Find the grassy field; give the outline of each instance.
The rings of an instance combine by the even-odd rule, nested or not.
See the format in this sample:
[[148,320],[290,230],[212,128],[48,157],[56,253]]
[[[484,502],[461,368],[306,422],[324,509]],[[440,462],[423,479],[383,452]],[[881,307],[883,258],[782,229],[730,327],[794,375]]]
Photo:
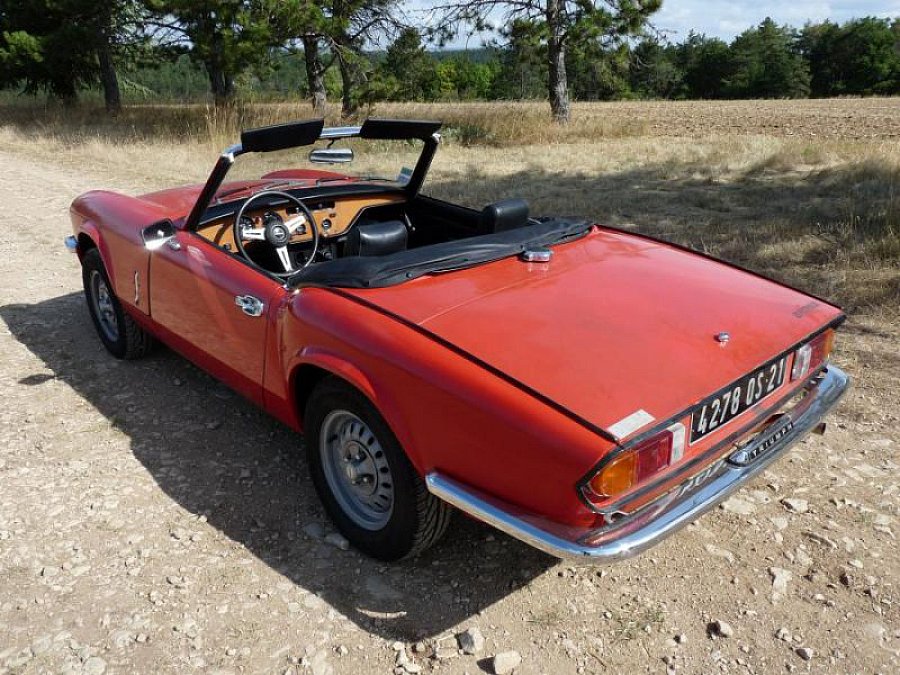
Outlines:
[[[896,316],[900,307],[900,99],[808,101],[576,103],[573,124],[561,129],[549,123],[545,103],[381,104],[370,112],[378,116],[441,119],[447,124],[444,143],[426,187],[427,193],[476,206],[504,197],[523,196],[530,200],[534,214],[579,215],[661,236],[747,266],[843,303],[850,311]],[[9,103],[0,108],[0,141],[5,149],[82,167],[111,181],[152,189],[204,179],[219,149],[234,141],[239,129],[310,116],[306,104],[241,105],[222,114],[201,106],[132,106],[112,121],[96,108],[68,110]],[[270,156],[246,165],[254,172],[271,167]]]

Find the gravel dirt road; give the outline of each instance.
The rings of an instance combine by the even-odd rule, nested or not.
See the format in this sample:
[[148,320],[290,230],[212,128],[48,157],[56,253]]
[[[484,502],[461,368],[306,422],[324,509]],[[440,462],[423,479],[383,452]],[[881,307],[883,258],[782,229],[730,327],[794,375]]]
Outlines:
[[[0,530],[0,673],[293,673],[492,672],[494,655],[515,650],[522,657],[515,673],[777,673],[781,672],[890,673],[900,672],[900,562],[896,537],[900,529],[900,329],[881,319],[852,318],[840,339],[837,360],[854,378],[854,387],[822,437],[812,437],[735,498],[637,560],[604,568],[561,563],[474,522],[457,517],[446,540],[418,560],[385,566],[324,541],[331,528],[316,500],[293,434],[174,354],[162,348],[143,361],[123,363],[108,357],[95,336],[82,299],[77,259],[62,248],[70,199],[85,189],[102,186],[133,192],[153,186],[120,183],[112,176],[75,170],[0,151]],[[455,635],[477,626],[486,642],[476,655],[460,653]],[[515,664],[515,655],[504,655],[499,665]]]

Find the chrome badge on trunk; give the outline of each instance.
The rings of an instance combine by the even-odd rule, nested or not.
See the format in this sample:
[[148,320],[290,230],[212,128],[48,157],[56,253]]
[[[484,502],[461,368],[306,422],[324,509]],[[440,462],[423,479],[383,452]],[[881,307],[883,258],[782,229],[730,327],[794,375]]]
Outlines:
[[787,435],[793,427],[793,422],[789,415],[785,415],[773,423],[754,438],[728,457],[728,462],[737,466],[747,466],[762,456],[779,441]]

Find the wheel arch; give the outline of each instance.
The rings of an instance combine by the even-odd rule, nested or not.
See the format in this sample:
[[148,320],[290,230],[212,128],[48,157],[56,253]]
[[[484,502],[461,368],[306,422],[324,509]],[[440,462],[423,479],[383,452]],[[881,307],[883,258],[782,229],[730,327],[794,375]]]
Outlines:
[[320,350],[304,350],[301,361],[291,369],[290,386],[293,408],[296,412],[301,430],[303,428],[306,405],[316,386],[327,377],[335,377],[345,382],[363,395],[376,409],[399,442],[410,461],[419,473],[423,474],[421,459],[413,441],[412,432],[386,388],[378,386],[377,382],[358,367],[341,356]]
[[96,249],[98,251],[112,286],[112,290],[117,293],[115,276],[113,270],[111,257],[109,249],[98,227],[90,221],[86,220],[79,224],[76,236],[77,246],[76,250],[80,261],[90,251]]
[[77,236],[77,251],[80,259],[82,259],[89,251],[98,247],[95,241],[91,237],[91,236],[84,232],[80,232]]

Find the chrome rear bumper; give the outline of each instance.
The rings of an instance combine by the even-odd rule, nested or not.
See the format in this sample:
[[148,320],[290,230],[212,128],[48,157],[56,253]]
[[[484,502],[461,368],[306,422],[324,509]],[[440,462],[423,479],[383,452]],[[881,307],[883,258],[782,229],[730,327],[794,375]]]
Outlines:
[[[838,402],[849,386],[849,377],[839,369],[829,365],[822,375],[807,388],[808,394],[790,413],[792,425],[788,430],[780,430],[774,443],[765,432],[761,438],[714,463],[660,499],[634,514],[603,528],[590,530],[567,526],[527,513],[435,472],[426,475],[427,488],[435,495],[464,512],[551,555],[561,558],[585,558],[598,562],[613,562],[634,556],[652,546],[717,505],[779,458],[819,424],[821,420]],[[764,450],[756,454],[753,446],[758,443]],[[754,458],[746,463],[748,455]]]

